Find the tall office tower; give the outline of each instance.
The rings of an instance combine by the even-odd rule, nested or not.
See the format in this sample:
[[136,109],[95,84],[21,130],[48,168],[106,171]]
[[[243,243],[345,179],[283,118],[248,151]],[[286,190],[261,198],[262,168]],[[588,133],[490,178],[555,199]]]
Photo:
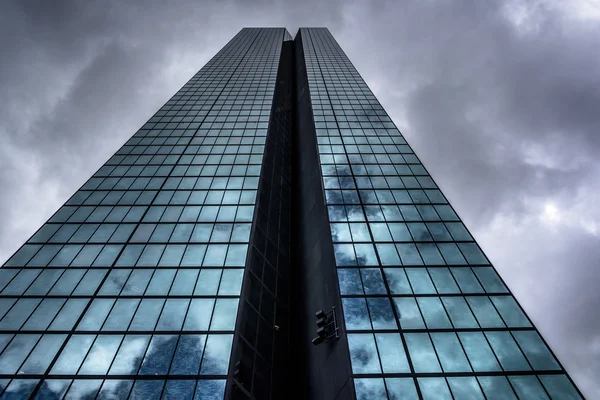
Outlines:
[[301,29],[294,41],[284,28],[244,28],[75,193],[0,269],[0,399],[282,399],[294,396],[315,399],[580,399],[581,395],[358,73],[326,29]]

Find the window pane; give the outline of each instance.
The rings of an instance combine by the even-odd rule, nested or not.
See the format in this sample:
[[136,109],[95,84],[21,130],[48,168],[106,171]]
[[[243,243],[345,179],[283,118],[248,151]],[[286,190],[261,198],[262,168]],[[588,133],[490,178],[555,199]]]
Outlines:
[[136,374],[138,370],[139,366],[142,361],[151,337],[150,335],[127,335],[124,339],[119,350],[109,371],[109,375],[128,374]]
[[500,376],[483,376],[477,378],[485,395],[488,400],[517,400],[517,399],[506,377]]
[[474,400],[485,400],[478,383],[475,377],[452,377],[447,379],[450,387],[455,399]]
[[509,376],[508,378],[510,381],[520,399],[545,400],[549,400],[549,399],[536,376]]
[[364,290],[366,295],[382,294],[386,294],[386,291],[381,272],[380,268],[364,268],[360,269]]
[[526,356],[533,369],[538,370],[556,370],[560,369],[558,364],[536,331],[513,331],[512,333]]
[[463,351],[460,343],[456,335],[451,332],[436,332],[431,333],[431,337],[443,368],[444,372],[469,372],[471,369]]
[[139,373],[143,375],[155,375],[167,374],[178,339],[178,335],[155,335],[152,339],[142,363]]
[[43,374],[46,370],[64,342],[67,336],[64,334],[45,334],[40,340],[23,365],[18,371],[27,374]]
[[386,390],[384,384],[384,380],[381,378],[359,378],[354,380],[356,395],[356,400],[365,400],[386,398]]
[[550,395],[552,399],[578,400],[582,399],[577,392],[569,380],[566,375],[540,375],[539,378],[546,389]]
[[503,319],[509,327],[527,327],[531,326],[527,318],[516,302],[512,296],[492,296],[490,298],[500,313]]
[[210,331],[233,330],[235,326],[235,322],[237,314],[238,303],[238,299],[217,299],[214,310],[210,328]]
[[409,280],[413,290],[415,294],[435,294],[436,291],[426,269],[422,268],[407,268],[406,271]]
[[429,329],[448,329],[452,327],[445,310],[438,297],[417,297],[418,304],[426,324]]
[[385,373],[409,373],[410,370],[399,333],[382,333],[375,335],[381,359],[384,374]]
[[478,324],[471,312],[471,311],[463,297],[442,297],[441,299],[454,327],[459,329],[464,328],[477,328]]
[[96,335],[73,335],[69,340],[65,348],[61,351],[60,356],[54,365],[51,371],[52,374],[75,374],[95,339]]
[[418,307],[414,298],[404,297],[394,298],[394,300],[396,307],[401,327],[404,329],[424,329],[425,325],[422,318],[421,313]]
[[200,371],[201,375],[223,375],[227,373],[233,337],[233,335],[209,335],[208,337]]
[[99,335],[87,356],[78,374],[90,375],[88,374],[96,374],[101,375],[107,373],[111,363],[117,351],[123,337],[122,335]]
[[482,332],[459,332],[458,335],[471,364],[475,372],[499,371],[500,367]]
[[200,364],[206,340],[206,335],[182,335],[180,338],[171,367],[170,374],[193,375],[198,374]]
[[509,332],[484,332],[489,341],[503,368],[508,371],[519,370],[529,370],[531,369]]
[[359,271],[356,269],[338,268],[337,270],[340,289],[341,294],[344,295],[363,294],[361,280],[359,275]]
[[452,400],[452,395],[451,395],[445,380],[444,378],[418,378],[417,380],[424,400]]
[[367,309],[366,303],[364,298],[343,298],[342,301],[344,313],[344,317],[346,328],[350,330],[367,330],[371,329],[371,325]]
[[392,400],[418,400],[418,395],[414,383],[413,379],[409,378],[386,378],[385,380],[389,395]]
[[348,340],[351,358],[352,370],[354,374],[369,373],[381,373],[381,369],[378,358],[374,338],[372,334],[348,334]]
[[428,334],[424,333],[407,333],[405,336],[406,341],[415,372],[442,372]]
[[381,329],[397,329],[397,325],[389,300],[386,298],[367,298],[367,302],[369,307],[369,311],[374,329],[378,330]]
[[468,296],[466,299],[470,307],[482,328],[500,328],[505,326],[503,322],[488,298],[483,296]]
[[460,293],[460,291],[450,272],[447,268],[429,268],[428,271],[436,287],[437,291],[441,294]]

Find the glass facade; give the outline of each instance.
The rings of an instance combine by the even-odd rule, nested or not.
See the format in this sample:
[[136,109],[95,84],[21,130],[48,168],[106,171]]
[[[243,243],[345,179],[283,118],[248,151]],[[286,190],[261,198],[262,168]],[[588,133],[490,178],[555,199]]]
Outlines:
[[[302,28],[294,40],[284,28],[244,28],[187,83],[0,268],[0,399],[281,399],[291,395],[319,399],[582,399],[579,392],[403,137],[326,28]],[[340,310],[341,338],[313,347],[315,311],[333,306]]]
[[223,397],[259,181],[284,29],[244,29],[232,40],[149,120],[45,225],[0,269],[0,398],[139,399],[215,399]]
[[393,399],[580,399],[579,395],[544,342],[403,137],[327,29],[321,28],[302,28],[301,32],[321,169],[324,196],[327,206],[356,396],[360,399],[388,398]]

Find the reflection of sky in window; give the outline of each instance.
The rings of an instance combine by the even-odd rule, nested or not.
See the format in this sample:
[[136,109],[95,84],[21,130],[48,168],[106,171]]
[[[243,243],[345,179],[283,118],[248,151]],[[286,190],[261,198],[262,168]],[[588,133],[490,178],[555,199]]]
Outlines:
[[[37,390],[38,398],[125,398],[218,399],[223,398],[255,205],[283,30],[245,30],[235,39],[142,127],[9,261],[0,271],[0,294],[14,296],[0,298],[0,374],[49,374]],[[0,381],[0,398],[27,397],[40,381],[10,378]],[[130,377],[130,379],[78,379],[91,376]],[[166,379],[173,375],[186,376],[189,380]],[[70,375],[69,379],[54,379],[56,374]],[[239,84],[250,91],[238,92]],[[141,374],[151,379],[134,379]],[[258,62],[266,68],[253,68]]]
[[352,369],[355,374],[372,373],[381,373],[381,369],[379,363],[374,338],[372,334],[348,334],[348,341],[350,350]]
[[[316,28],[302,31],[312,111],[316,132],[324,192],[329,220],[345,327],[347,331],[353,375],[361,374],[354,381],[357,398],[417,398],[415,384],[419,385],[423,398],[482,398],[487,384],[473,377],[446,378],[445,373],[493,372],[503,368],[508,371],[557,370],[559,366],[497,274],[404,139],[328,31]],[[426,379],[397,381],[385,376],[399,371],[414,374],[436,374]],[[384,377],[363,378],[363,374],[379,374],[383,368]],[[525,331],[511,331],[510,328],[531,328]],[[363,332],[374,331],[375,336]]]

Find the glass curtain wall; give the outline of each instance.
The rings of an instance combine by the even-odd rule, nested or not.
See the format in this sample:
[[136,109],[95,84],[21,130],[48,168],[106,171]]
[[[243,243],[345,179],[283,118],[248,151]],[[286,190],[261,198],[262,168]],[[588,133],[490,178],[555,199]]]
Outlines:
[[301,29],[324,189],[333,243],[356,396],[360,399],[386,398],[397,399],[580,399],[579,395],[564,371],[403,137],[327,29]]
[[0,398],[103,399],[214,399],[223,397],[255,203],[284,29],[243,29],[178,92],[67,201],[0,270]]

